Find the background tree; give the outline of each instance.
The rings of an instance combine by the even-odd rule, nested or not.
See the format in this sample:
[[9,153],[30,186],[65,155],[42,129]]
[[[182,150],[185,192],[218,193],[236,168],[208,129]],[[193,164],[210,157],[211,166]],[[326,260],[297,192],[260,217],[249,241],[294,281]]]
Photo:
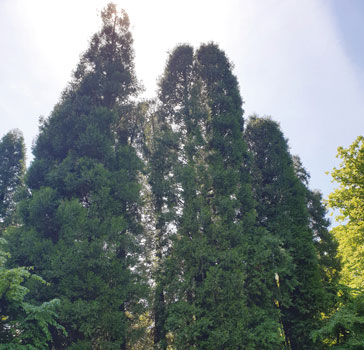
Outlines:
[[248,123],[245,133],[248,147],[253,156],[252,176],[253,184],[253,191],[257,204],[258,222],[282,242],[282,247],[291,258],[291,262],[285,260],[283,265],[276,265],[281,269],[277,272],[278,304],[287,347],[293,350],[297,349],[316,349],[310,336],[311,331],[317,328],[322,307],[321,300],[325,297],[321,283],[317,258],[314,246],[313,233],[310,227],[309,216],[306,199],[306,189],[295,174],[292,158],[289,152],[287,143],[277,123],[268,118],[252,117]]
[[321,283],[325,290],[325,306],[322,310],[327,315],[331,314],[333,310],[335,310],[338,299],[337,297],[339,290],[339,281],[341,269],[341,264],[338,255],[338,245],[337,241],[329,230],[330,222],[327,218],[327,210],[323,203],[322,194],[316,190],[312,190],[308,187],[310,176],[303,166],[298,156],[292,156],[293,162],[296,175],[305,187],[306,197],[306,203],[309,215],[309,226],[313,234],[314,245],[316,250],[321,278]]
[[363,258],[364,222],[364,136],[359,136],[348,148],[338,147],[338,156],[342,161],[338,168],[334,168],[331,174],[334,181],[338,183],[339,187],[330,194],[328,200],[329,208],[338,209],[340,213],[337,217],[337,221],[342,224],[335,227],[332,231],[339,243],[339,252],[343,263],[342,278],[342,282],[351,287],[360,289],[364,287],[364,260]]
[[31,295],[35,300],[41,301],[56,297],[61,299],[60,321],[69,333],[67,337],[56,337],[54,345],[57,349],[88,349],[93,348],[126,349],[140,329],[130,326],[136,322],[144,306],[140,299],[145,296],[145,287],[136,267],[138,260],[138,237],[142,232],[139,210],[141,204],[139,179],[142,163],[132,145],[133,141],[131,120],[134,109],[131,99],[139,89],[134,71],[132,41],[129,29],[129,19],[125,12],[118,13],[114,4],[109,4],[102,12],[103,27],[92,38],[89,49],[84,53],[71,81],[49,118],[43,121],[33,152],[35,156],[27,175],[28,195],[20,204],[19,209],[23,225],[9,233],[9,241],[12,253],[12,263],[22,266],[34,266],[36,272],[49,281],[50,285]]
[[0,231],[2,231],[5,227],[11,223],[12,214],[15,208],[15,195],[20,186],[23,184],[25,171],[25,148],[23,134],[18,130],[12,130],[2,137],[0,144]]
[[359,349],[363,347],[364,339],[364,306],[363,275],[362,271],[363,265],[362,250],[363,232],[363,204],[364,184],[363,180],[364,168],[364,136],[359,136],[348,148],[338,147],[338,157],[343,160],[338,168],[334,168],[331,174],[334,180],[340,186],[330,194],[328,200],[329,207],[340,210],[336,218],[340,224],[331,230],[339,243],[338,251],[343,266],[341,275],[338,308],[326,321],[322,328],[314,334],[317,339],[322,340],[329,344],[335,349]]
[[326,347],[322,348],[337,349],[359,350],[363,347],[364,339],[364,294],[341,284],[339,292],[339,301],[337,304],[337,308],[325,321],[321,328],[313,332],[313,337],[316,342],[322,342]]

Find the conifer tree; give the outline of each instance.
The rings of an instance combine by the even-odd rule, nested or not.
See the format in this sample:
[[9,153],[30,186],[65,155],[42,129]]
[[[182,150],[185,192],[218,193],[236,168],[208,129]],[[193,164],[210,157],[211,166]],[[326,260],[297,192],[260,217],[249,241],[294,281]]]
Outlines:
[[317,328],[320,315],[323,307],[321,303],[324,297],[319,271],[317,257],[314,246],[313,233],[310,227],[310,219],[306,201],[306,189],[295,173],[292,158],[289,152],[287,143],[277,123],[268,118],[251,117],[244,134],[253,157],[252,176],[253,181],[254,195],[258,203],[257,207],[258,219],[261,225],[281,240],[284,249],[291,256],[291,263],[281,267],[282,273],[277,274],[277,287],[281,296],[278,305],[281,315],[282,324],[287,348],[294,350],[314,349],[320,345],[313,343],[310,335],[311,331]]
[[12,214],[15,208],[15,194],[23,184],[25,171],[25,148],[23,134],[18,130],[12,130],[2,137],[0,144],[0,231],[10,224],[12,219]]
[[312,231],[315,249],[317,254],[320,273],[322,285],[325,290],[325,298],[322,311],[328,316],[336,306],[341,267],[340,260],[338,256],[338,244],[335,238],[329,231],[330,222],[327,218],[327,211],[323,203],[322,194],[317,190],[312,190],[308,187],[309,183],[310,175],[304,168],[301,161],[298,156],[293,156],[292,159],[296,175],[304,186],[306,194],[306,204],[309,216],[309,226]]
[[[169,253],[162,263],[164,282],[164,306],[165,312],[164,333],[170,332],[176,349],[189,349],[195,347],[202,349],[237,349],[270,347],[278,349],[282,342],[279,332],[279,317],[268,315],[272,311],[273,297],[265,281],[267,275],[262,271],[257,271],[265,256],[255,251],[250,241],[261,242],[263,231],[255,227],[254,203],[252,197],[247,168],[249,159],[242,135],[243,128],[242,103],[236,79],[231,70],[231,65],[223,52],[214,44],[201,45],[196,53],[187,45],[178,46],[170,56],[160,86],[161,114],[166,122],[165,127],[172,138],[165,135],[161,138],[169,148],[168,163],[173,159],[173,170],[165,173],[173,176],[174,196],[177,201],[175,212],[175,231]],[[266,305],[270,305],[270,310],[263,310]],[[251,268],[255,269],[254,278],[251,272]],[[270,276],[274,282],[274,274]]]
[[137,319],[142,306],[140,301],[145,289],[135,268],[138,258],[137,237],[142,232],[138,208],[140,204],[138,175],[143,165],[132,147],[130,113],[131,97],[137,93],[138,86],[134,71],[132,42],[128,17],[125,12],[118,13],[114,4],[109,4],[102,12],[103,27],[92,38],[89,49],[83,54],[70,84],[48,119],[43,121],[34,149],[35,158],[28,172],[27,179],[30,194],[20,203],[19,211],[23,221],[22,227],[14,230],[9,238],[12,249],[13,263],[24,266],[34,266],[36,272],[50,283],[49,287],[32,296],[39,301],[51,297],[61,298],[60,321],[69,334],[66,339],[62,334],[56,335],[55,349],[82,349],[98,348],[117,349],[126,349],[127,344],[133,342],[132,323]]
[[172,238],[178,225],[178,213],[181,209],[180,185],[178,179],[184,145],[183,137],[186,131],[184,126],[185,120],[185,115],[192,85],[193,48],[188,45],[179,45],[170,55],[163,75],[159,83],[158,106],[156,113],[152,116],[152,132],[153,136],[150,163],[150,174],[149,181],[151,188],[153,201],[155,228],[155,254],[156,258],[155,279],[154,316],[154,343],[157,348],[166,349],[167,345],[167,330],[166,323],[168,307],[165,298],[168,279],[165,274],[166,270],[166,263],[172,247]]
[[[208,172],[206,178],[211,180],[207,189],[211,219],[207,229],[208,249],[213,249],[215,261],[211,260],[206,273],[212,277],[212,282],[207,278],[203,289],[207,296],[208,290],[222,289],[217,298],[218,307],[214,305],[215,301],[208,305],[213,311],[207,318],[214,317],[212,328],[216,327],[216,333],[212,329],[209,346],[233,348],[279,348],[282,340],[279,334],[279,323],[270,305],[272,298],[269,283],[273,282],[274,276],[264,263],[269,255],[268,251],[259,251],[257,247],[268,247],[275,244],[269,234],[256,226],[254,204],[251,193],[251,183],[248,171],[250,161],[243,136],[244,121],[243,117],[242,102],[236,77],[232,73],[232,67],[224,52],[212,43],[200,47],[196,54],[198,76],[202,83],[202,101],[207,107],[207,120],[206,125],[207,135],[206,160]],[[223,313],[230,309],[231,319]],[[223,342],[227,339],[226,334],[230,334],[232,341]],[[223,280],[229,281],[222,287]],[[214,337],[218,334],[219,341]]]

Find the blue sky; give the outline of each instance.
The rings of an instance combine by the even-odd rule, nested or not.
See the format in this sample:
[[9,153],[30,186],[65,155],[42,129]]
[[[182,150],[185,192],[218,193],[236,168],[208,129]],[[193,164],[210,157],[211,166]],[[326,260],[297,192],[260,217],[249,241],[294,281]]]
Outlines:
[[333,0],[329,1],[326,1],[332,14],[334,23],[337,27],[339,37],[345,50],[350,58],[353,64],[357,66],[358,73],[361,74],[361,83],[363,83],[364,67],[364,49],[363,45],[364,31],[364,27],[363,23],[364,17],[364,1],[360,0]]
[[[326,173],[339,163],[335,157],[337,146],[348,146],[360,134],[364,134],[364,55],[363,51],[364,25],[364,1],[356,0],[202,0],[198,1],[144,0],[124,0],[119,3],[126,9],[130,17],[135,44],[137,74],[143,81],[146,88],[145,96],[153,96],[156,88],[156,79],[161,75],[168,53],[177,43],[188,42],[196,46],[203,42],[214,40],[225,50],[235,66],[234,72],[238,77],[244,102],[245,118],[252,114],[269,115],[279,123],[290,144],[292,153],[300,156],[304,165],[311,174],[311,188],[320,189],[326,196],[334,187]],[[100,22],[98,11],[106,4],[106,0],[31,0],[0,0],[0,119],[0,136],[13,128],[18,128],[24,133],[28,150],[28,163],[31,159],[31,145],[38,131],[38,116],[48,116],[70,78],[72,69],[76,66],[81,52],[86,49],[90,36],[98,29]]]

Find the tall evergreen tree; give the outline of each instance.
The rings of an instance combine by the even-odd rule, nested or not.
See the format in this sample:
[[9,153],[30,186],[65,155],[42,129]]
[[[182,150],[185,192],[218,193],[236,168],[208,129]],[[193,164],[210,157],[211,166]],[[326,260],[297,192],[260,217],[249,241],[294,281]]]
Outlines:
[[12,248],[13,262],[26,266],[34,266],[35,270],[50,283],[51,287],[41,291],[32,297],[39,300],[50,297],[61,298],[60,321],[68,333],[67,339],[60,334],[54,345],[57,349],[97,349],[126,349],[128,343],[133,343],[133,328],[129,325],[137,319],[142,306],[141,299],[144,292],[144,287],[135,268],[138,258],[137,237],[142,232],[138,207],[140,203],[138,175],[143,165],[131,143],[131,97],[137,93],[138,86],[134,71],[132,42],[128,17],[125,12],[118,13],[114,4],[109,4],[102,12],[103,27],[92,38],[89,49],[82,55],[80,63],[74,73],[73,79],[49,118],[43,122],[34,150],[35,158],[28,172],[27,181],[30,191],[28,196],[20,205],[19,210],[23,220],[23,227],[14,230],[9,238]]
[[[202,83],[202,101],[207,107],[207,119],[206,126],[207,134],[206,161],[208,168],[209,189],[207,188],[211,218],[207,231],[209,249],[215,250],[215,261],[210,260],[211,276],[217,273],[213,278],[213,283],[218,283],[221,289],[224,280],[230,281],[229,286],[225,285],[217,299],[219,306],[214,306],[214,301],[208,306],[213,309],[214,325],[217,331],[210,339],[210,346],[234,348],[279,348],[282,342],[279,332],[279,323],[270,305],[273,297],[270,286],[274,279],[274,275],[264,262],[269,257],[270,245],[275,246],[274,239],[266,232],[257,227],[249,173],[250,160],[243,136],[244,121],[243,117],[242,102],[236,77],[232,73],[232,67],[225,54],[214,44],[200,46],[196,54],[198,76]],[[217,286],[207,281],[206,294]],[[233,341],[224,343],[228,333]],[[231,319],[227,319],[226,309],[231,311]],[[257,249],[257,247],[266,247],[266,251]],[[218,334],[219,342],[214,337]]]
[[15,207],[15,196],[16,192],[23,183],[24,182],[25,166],[25,148],[23,134],[18,130],[12,130],[0,139],[0,231],[6,227],[11,221],[11,217]]
[[150,176],[150,181],[153,198],[155,221],[155,254],[157,263],[155,277],[156,282],[154,304],[154,319],[155,323],[154,336],[154,344],[161,349],[167,349],[167,329],[166,325],[167,311],[165,296],[168,280],[165,275],[166,269],[166,260],[169,256],[172,244],[171,240],[178,223],[178,213],[181,209],[181,199],[178,176],[181,165],[181,154],[184,147],[183,135],[186,131],[184,126],[190,92],[192,85],[192,79],[193,49],[188,45],[179,45],[170,55],[164,74],[159,83],[160,87],[158,97],[159,107],[153,119],[153,143],[150,164],[151,169]]
[[314,246],[313,233],[310,227],[310,219],[306,199],[306,189],[295,173],[292,158],[289,152],[287,143],[277,123],[268,118],[252,117],[247,126],[245,134],[249,149],[253,156],[252,176],[255,199],[258,203],[257,210],[259,223],[282,241],[283,247],[290,256],[292,263],[281,268],[282,273],[277,274],[278,283],[277,287],[282,297],[278,304],[281,313],[281,317],[287,348],[294,350],[313,349],[320,346],[314,344],[310,336],[311,331],[317,328],[322,306],[321,301],[324,297],[319,271],[317,257]]
[[340,260],[338,256],[338,244],[335,238],[329,231],[330,222],[327,218],[327,211],[323,203],[322,194],[316,190],[312,190],[308,187],[310,176],[308,172],[304,168],[301,161],[298,156],[293,156],[292,159],[296,175],[305,187],[306,197],[306,204],[309,216],[309,226],[312,231],[315,249],[317,254],[320,273],[322,285],[325,290],[325,299],[323,304],[324,308],[322,310],[326,315],[331,313],[336,306],[339,284],[338,286],[341,268]]
[[[164,336],[169,331],[176,349],[189,349],[195,347],[202,349],[231,349],[260,348],[267,346],[278,349],[283,340],[279,334],[279,318],[269,318],[264,312],[261,304],[274,304],[265,281],[266,275],[258,276],[257,270],[264,255],[254,251],[251,239],[258,243],[262,233],[255,226],[254,202],[252,198],[247,167],[249,157],[242,136],[243,126],[242,103],[236,78],[231,71],[231,65],[223,52],[214,43],[201,46],[195,54],[189,45],[180,45],[171,54],[161,81],[159,97],[161,103],[160,114],[165,132],[159,141],[164,150],[163,164],[170,164],[156,183],[160,186],[165,185],[172,197],[164,196],[164,208],[168,208],[166,198],[173,198],[176,202],[174,209],[175,232],[168,254],[161,264],[163,275]],[[250,281],[247,276],[251,267],[256,271],[254,277],[250,273]],[[269,303],[264,302],[265,297],[269,299]]]

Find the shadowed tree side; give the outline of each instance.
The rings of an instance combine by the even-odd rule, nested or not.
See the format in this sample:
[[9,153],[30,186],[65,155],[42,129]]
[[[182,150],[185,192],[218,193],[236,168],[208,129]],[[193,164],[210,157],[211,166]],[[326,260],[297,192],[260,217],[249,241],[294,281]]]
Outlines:
[[154,318],[155,325],[154,332],[154,343],[156,348],[167,349],[167,328],[166,323],[168,307],[165,295],[167,286],[170,282],[166,274],[166,261],[169,257],[172,249],[172,240],[179,222],[180,212],[183,206],[181,197],[180,178],[179,173],[181,168],[184,145],[184,136],[186,132],[184,121],[190,98],[190,90],[192,86],[192,79],[193,49],[187,45],[179,45],[170,55],[163,75],[159,82],[158,103],[158,108],[152,120],[153,137],[150,164],[150,175],[149,180],[151,187],[154,211],[155,229],[155,254],[156,258],[155,279]]
[[335,309],[338,297],[340,272],[341,272],[341,263],[338,254],[338,244],[335,238],[329,231],[330,222],[327,218],[327,210],[323,204],[322,194],[318,191],[309,189],[308,185],[310,176],[303,166],[298,156],[293,156],[292,159],[296,175],[306,188],[306,204],[309,215],[309,226],[312,231],[313,235],[314,246],[317,254],[322,286],[325,290],[325,297],[322,304],[323,308],[321,311],[328,315]]
[[248,123],[245,134],[249,149],[253,156],[252,178],[255,198],[258,202],[257,209],[259,223],[280,240],[284,249],[291,258],[291,263],[281,267],[282,273],[277,275],[278,281],[277,288],[281,297],[278,304],[281,315],[282,324],[286,341],[286,347],[293,350],[312,349],[319,348],[319,344],[314,344],[310,335],[312,330],[317,329],[321,312],[323,308],[322,301],[325,295],[321,283],[316,251],[314,246],[313,233],[310,227],[310,218],[306,201],[306,189],[295,173],[292,158],[289,152],[287,143],[277,123],[268,118],[252,117]]

